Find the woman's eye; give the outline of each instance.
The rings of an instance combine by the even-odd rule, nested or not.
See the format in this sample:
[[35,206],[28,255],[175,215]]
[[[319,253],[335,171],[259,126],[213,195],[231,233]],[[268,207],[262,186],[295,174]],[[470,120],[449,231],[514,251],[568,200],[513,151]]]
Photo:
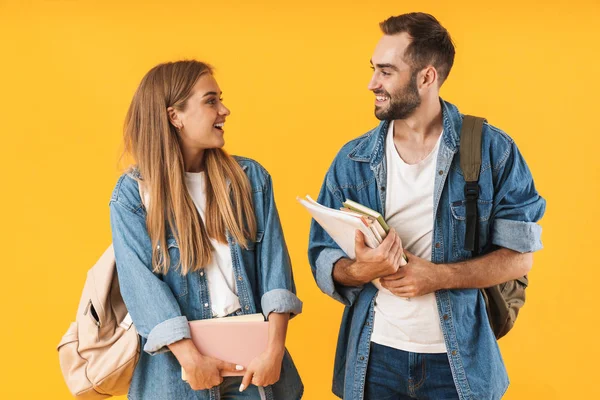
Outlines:
[[[213,99],[215,98],[209,100],[208,99],[207,104],[209,104],[213,105],[217,103],[217,99]],[[221,98],[219,98],[218,101],[221,102],[224,100]]]

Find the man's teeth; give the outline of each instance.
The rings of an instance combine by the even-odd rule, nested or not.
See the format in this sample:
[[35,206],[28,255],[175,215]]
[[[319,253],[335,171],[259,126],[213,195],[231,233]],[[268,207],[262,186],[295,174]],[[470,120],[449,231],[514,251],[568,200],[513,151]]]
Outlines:
[[214,126],[215,128],[222,129],[224,124],[225,123],[218,123],[220,124],[215,124]]
[[376,96],[376,100],[379,101],[383,101],[387,100],[387,97],[385,96]]

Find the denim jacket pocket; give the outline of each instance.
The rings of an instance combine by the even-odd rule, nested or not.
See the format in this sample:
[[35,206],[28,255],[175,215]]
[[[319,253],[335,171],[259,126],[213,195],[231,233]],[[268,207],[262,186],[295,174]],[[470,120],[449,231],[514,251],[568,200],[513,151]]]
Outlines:
[[166,282],[175,296],[180,297],[187,295],[188,292],[187,277],[181,274],[181,266],[178,265],[180,261],[180,253],[178,244],[174,237],[169,235],[167,238],[167,244],[170,260],[170,264],[168,273],[162,276],[164,282]]
[[[458,260],[462,260],[471,258],[471,252],[464,250],[466,227],[466,211],[465,200],[451,202],[452,223],[453,239],[453,256]],[[489,237],[489,222],[493,206],[492,200],[485,200],[479,199],[477,202],[479,241],[479,252],[486,248]]]

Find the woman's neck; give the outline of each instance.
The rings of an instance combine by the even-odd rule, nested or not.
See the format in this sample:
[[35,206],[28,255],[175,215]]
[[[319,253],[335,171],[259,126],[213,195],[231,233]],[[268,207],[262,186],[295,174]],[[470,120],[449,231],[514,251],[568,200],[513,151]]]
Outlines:
[[203,149],[197,150],[199,149],[189,149],[183,148],[182,150],[184,161],[184,167],[186,172],[202,172],[204,169],[204,154],[205,150]]

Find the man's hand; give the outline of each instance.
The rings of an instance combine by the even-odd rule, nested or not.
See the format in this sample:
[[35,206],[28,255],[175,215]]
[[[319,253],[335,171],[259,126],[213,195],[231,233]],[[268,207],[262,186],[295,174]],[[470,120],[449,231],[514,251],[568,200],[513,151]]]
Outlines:
[[382,286],[397,296],[408,298],[421,296],[442,289],[445,280],[447,270],[444,265],[435,264],[418,257],[411,253],[405,250],[404,252],[408,257],[408,262],[394,273],[381,278],[380,282]]
[[351,267],[355,276],[364,283],[370,282],[375,279],[395,273],[398,269],[400,265],[403,252],[402,243],[400,238],[395,230],[391,229],[386,237],[383,241],[377,248],[373,249],[369,247],[365,244],[365,238],[362,232],[356,230],[355,243],[355,248],[356,258],[354,263]]

